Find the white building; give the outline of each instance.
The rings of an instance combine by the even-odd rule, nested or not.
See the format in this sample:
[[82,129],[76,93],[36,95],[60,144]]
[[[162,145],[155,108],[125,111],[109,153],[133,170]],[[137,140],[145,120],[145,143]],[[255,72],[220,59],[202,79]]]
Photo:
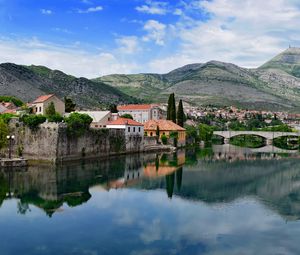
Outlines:
[[94,128],[106,128],[107,123],[113,120],[113,117],[111,112],[109,111],[79,111],[78,113],[82,114],[86,114],[90,116],[93,120],[91,124],[91,127]]
[[127,151],[139,151],[143,149],[144,141],[144,125],[134,120],[125,118],[119,118],[116,120],[114,120],[108,123],[106,126],[109,129],[120,129],[125,130],[126,148]]
[[157,120],[162,119],[162,112],[159,106],[155,104],[145,104],[143,105],[126,105],[118,106],[117,108],[119,112],[120,117],[121,116],[125,114],[130,114],[136,122],[144,123],[150,120]]

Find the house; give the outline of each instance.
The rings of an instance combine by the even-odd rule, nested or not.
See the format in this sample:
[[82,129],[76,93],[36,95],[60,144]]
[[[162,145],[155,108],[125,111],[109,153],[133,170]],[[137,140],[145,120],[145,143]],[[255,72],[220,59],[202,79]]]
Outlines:
[[113,117],[111,112],[109,111],[79,111],[78,113],[82,114],[86,114],[90,116],[93,120],[91,124],[91,127],[94,128],[106,128],[107,123],[113,120]]
[[144,144],[144,125],[134,120],[125,118],[119,118],[110,122],[106,125],[106,128],[111,129],[119,129],[124,130],[125,136],[126,151],[139,151],[143,150]]
[[65,106],[64,102],[57,97],[53,94],[49,94],[51,95],[43,95],[39,97],[34,101],[30,104],[30,106],[35,114],[46,114],[46,110],[51,103],[53,102],[55,107],[55,111],[60,114],[63,115],[64,115],[65,111]]
[[12,102],[0,102],[0,113],[15,113],[17,108],[17,106]]
[[130,114],[136,122],[144,123],[150,120],[158,120],[162,118],[162,111],[159,106],[160,105],[154,104],[142,104],[140,105],[136,104],[132,104],[130,105],[126,105],[118,106],[117,108],[119,112],[120,117],[121,116],[125,114]]
[[186,142],[186,131],[185,129],[169,120],[148,120],[144,125],[145,136],[158,136],[156,135],[157,129],[158,126],[159,130],[159,139],[163,135],[167,136],[167,138],[172,138],[172,135],[177,136],[177,145],[180,146],[185,146]]

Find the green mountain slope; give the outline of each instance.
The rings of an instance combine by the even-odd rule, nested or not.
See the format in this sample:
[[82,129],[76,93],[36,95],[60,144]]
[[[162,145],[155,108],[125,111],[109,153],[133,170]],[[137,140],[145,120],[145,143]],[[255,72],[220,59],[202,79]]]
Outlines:
[[289,48],[272,59],[260,67],[259,69],[274,69],[281,70],[293,76],[300,78],[300,48],[298,48],[292,47],[294,48]]
[[41,94],[51,93],[55,93],[58,97],[62,98],[65,96],[71,97],[80,108],[95,108],[114,103],[125,103],[136,102],[137,100],[115,88],[100,82],[96,82],[83,78],[77,78],[66,74],[60,71],[48,69],[48,68],[40,66],[22,66],[9,63],[0,64],[0,95],[8,95],[15,96],[26,102],[31,101]]
[[173,92],[180,98],[195,105],[207,105],[209,104],[223,106],[233,105],[245,108],[253,109],[282,110],[297,111],[300,107],[300,79],[298,76],[298,69],[300,66],[300,49],[296,48],[290,48],[279,55],[261,67],[256,69],[241,68],[233,64],[215,61],[211,61],[203,64],[193,64],[184,66],[165,74],[112,75],[101,77],[95,80],[98,82],[103,82],[120,89],[124,92],[142,99],[165,102],[169,94]]

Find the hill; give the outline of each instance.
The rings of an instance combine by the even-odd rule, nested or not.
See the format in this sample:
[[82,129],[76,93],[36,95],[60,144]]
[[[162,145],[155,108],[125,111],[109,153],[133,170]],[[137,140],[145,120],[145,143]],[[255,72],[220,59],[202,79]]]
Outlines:
[[66,74],[60,71],[51,69],[41,66],[23,66],[9,63],[0,64],[0,95],[14,96],[21,99],[22,101],[27,102],[34,100],[37,97],[42,94],[54,93],[61,98],[67,96],[73,99],[80,108],[95,108],[114,103],[129,103],[139,101],[134,98],[125,94],[116,88],[100,82],[96,82],[83,78],[78,78]]
[[174,92],[180,98],[195,105],[208,105],[208,104],[221,106],[234,105],[240,107],[252,109],[281,110],[296,111],[300,109],[300,48],[289,48],[259,68],[253,69],[243,68],[233,64],[214,61],[183,66],[166,74],[148,74],[126,75],[110,75],[97,78],[95,82],[103,82],[120,89],[122,91],[139,98],[151,101],[156,100],[165,102],[169,93]]

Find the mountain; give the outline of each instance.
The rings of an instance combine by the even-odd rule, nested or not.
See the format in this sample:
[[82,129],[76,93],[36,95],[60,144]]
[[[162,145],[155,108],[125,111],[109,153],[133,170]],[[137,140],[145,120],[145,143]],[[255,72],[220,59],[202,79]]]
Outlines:
[[300,48],[290,48],[258,68],[254,69],[243,68],[233,64],[214,61],[183,66],[166,74],[148,74],[126,75],[111,75],[105,76],[95,79],[96,82],[103,82],[117,88],[126,93],[148,101],[156,101],[166,102],[168,95],[174,92],[177,96],[185,101],[195,105],[212,105],[223,106],[234,105],[240,107],[252,109],[279,110],[297,111],[300,110]]
[[9,63],[0,64],[0,95],[9,95],[17,97],[26,102],[32,101],[33,100],[40,95],[45,94],[53,93],[61,98],[67,96],[73,99],[80,108],[95,108],[114,103],[130,103],[140,101],[115,88],[100,82],[95,82],[85,78],[77,78],[66,74],[60,71],[54,70],[41,66],[23,66]]

